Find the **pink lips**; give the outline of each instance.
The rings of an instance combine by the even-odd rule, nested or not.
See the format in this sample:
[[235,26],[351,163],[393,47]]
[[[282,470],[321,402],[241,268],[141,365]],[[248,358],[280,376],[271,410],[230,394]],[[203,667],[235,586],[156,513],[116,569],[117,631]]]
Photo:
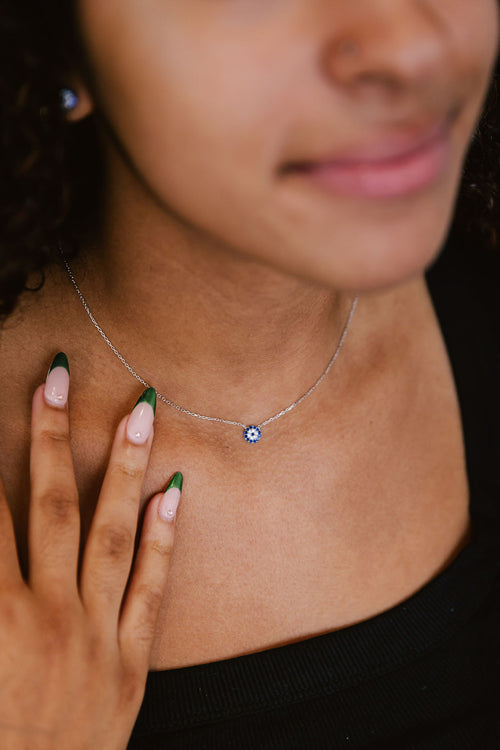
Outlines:
[[[392,198],[408,195],[424,189],[435,183],[444,172],[450,157],[449,127],[442,125],[431,129],[426,136],[414,140],[414,145],[404,149],[396,142],[389,142],[358,150],[357,154],[336,160],[307,164],[300,167],[299,173],[320,187],[334,193],[352,196],[374,198]],[[372,157],[378,151],[379,156]]]

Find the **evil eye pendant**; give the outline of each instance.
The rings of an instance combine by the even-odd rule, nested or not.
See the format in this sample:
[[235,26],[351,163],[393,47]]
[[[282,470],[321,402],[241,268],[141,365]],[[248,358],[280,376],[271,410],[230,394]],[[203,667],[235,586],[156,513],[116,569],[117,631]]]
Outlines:
[[256,426],[247,426],[244,431],[244,437],[247,442],[251,444],[255,444],[261,439],[262,435],[260,428]]

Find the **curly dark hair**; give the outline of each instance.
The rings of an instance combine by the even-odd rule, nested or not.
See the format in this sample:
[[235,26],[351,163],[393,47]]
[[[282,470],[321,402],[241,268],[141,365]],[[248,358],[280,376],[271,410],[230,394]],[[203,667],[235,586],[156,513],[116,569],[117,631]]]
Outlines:
[[[81,58],[73,13],[74,2],[55,0],[0,0],[0,98],[2,105],[0,126],[0,320],[12,312],[29,278],[38,277],[43,284],[43,269],[54,259],[60,239],[69,243],[96,218],[99,199],[100,161],[96,133],[91,119],[69,127],[59,105],[59,90],[69,83],[65,78]],[[499,58],[481,121],[468,155],[450,235],[474,235],[486,246],[497,249],[500,243],[500,102],[499,98],[500,62]]]

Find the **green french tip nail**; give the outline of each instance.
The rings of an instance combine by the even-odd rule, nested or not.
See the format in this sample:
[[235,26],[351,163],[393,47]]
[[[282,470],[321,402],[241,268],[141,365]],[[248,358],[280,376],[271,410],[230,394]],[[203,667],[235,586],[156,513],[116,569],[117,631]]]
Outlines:
[[156,392],[153,387],[148,387],[142,394],[136,403],[134,408],[141,403],[146,402],[152,407],[154,414],[156,413],[156,405],[157,401]]
[[48,372],[50,373],[53,370],[58,367],[64,367],[67,371],[69,375],[69,371],[70,373],[68,358],[63,352],[59,352],[54,358]]
[[165,491],[166,492],[173,488],[179,489],[179,491],[182,491],[183,481],[183,476],[181,472],[176,472],[169,483]]

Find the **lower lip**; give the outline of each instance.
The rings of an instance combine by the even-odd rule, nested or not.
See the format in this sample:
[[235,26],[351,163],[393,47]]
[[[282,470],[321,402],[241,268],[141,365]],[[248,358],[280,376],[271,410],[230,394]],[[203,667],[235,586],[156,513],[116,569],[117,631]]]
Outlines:
[[450,159],[450,141],[447,134],[442,134],[423,147],[407,155],[390,160],[357,162],[333,163],[305,168],[301,173],[320,187],[336,194],[359,197],[374,198],[393,198],[405,196],[422,191],[436,183],[445,171]]

